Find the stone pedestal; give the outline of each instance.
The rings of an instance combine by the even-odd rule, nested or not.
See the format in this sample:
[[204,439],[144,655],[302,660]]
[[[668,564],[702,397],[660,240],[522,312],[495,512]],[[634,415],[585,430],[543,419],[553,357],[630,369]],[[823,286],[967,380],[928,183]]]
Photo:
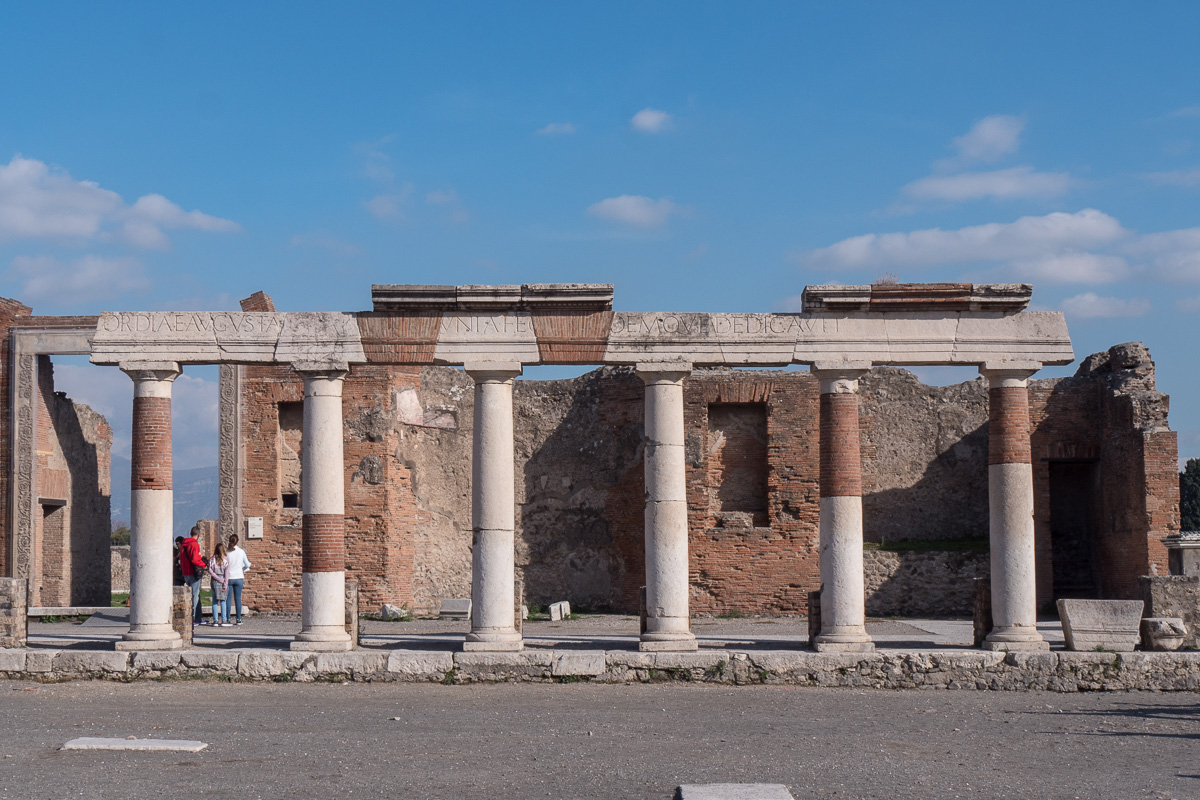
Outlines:
[[847,363],[835,365],[814,364],[812,371],[820,383],[820,564],[822,585],[821,612],[821,633],[811,641],[816,650],[824,652],[869,652],[875,648],[865,629],[865,601],[863,559],[861,464],[858,398],[858,378],[869,369],[869,364]]
[[187,650],[193,646],[193,636],[194,632],[192,595],[190,587],[175,584],[172,588],[171,623],[173,628],[180,637],[182,647]]
[[466,370],[475,382],[472,487],[472,519],[473,523],[471,632],[465,637],[464,651],[520,651],[524,644],[515,624],[515,557],[514,550],[515,494],[512,381],[522,371],[519,363],[466,364]]
[[341,370],[301,371],[304,384],[303,424],[301,449],[302,539],[302,629],[290,646],[293,651],[343,651],[351,649],[352,642],[345,625],[345,565],[344,498],[345,484],[343,454],[342,385],[347,371]]
[[0,578],[0,648],[16,648],[25,647],[27,642],[28,580],[24,578]]
[[645,631],[640,635],[639,649],[645,651],[692,651],[697,649],[695,637],[690,630],[689,593],[688,519],[686,497],[686,467],[684,445],[683,381],[691,372],[691,364],[673,363],[664,364],[637,364],[637,373],[646,385],[645,414],[645,481],[646,489],[645,534],[646,606]]
[[175,362],[122,364],[121,369],[134,381],[132,433],[130,577],[130,628],[114,646],[116,650],[153,650],[182,648],[182,641],[172,625],[173,589],[173,486],[171,393],[172,383],[182,371]]
[[985,650],[1048,650],[1049,646],[1037,630],[1035,535],[1033,515],[1033,482],[1031,460],[1027,380],[1042,365],[1022,362],[1004,362],[997,364],[987,364],[979,369],[989,384],[989,496],[991,579],[993,629],[982,644]]

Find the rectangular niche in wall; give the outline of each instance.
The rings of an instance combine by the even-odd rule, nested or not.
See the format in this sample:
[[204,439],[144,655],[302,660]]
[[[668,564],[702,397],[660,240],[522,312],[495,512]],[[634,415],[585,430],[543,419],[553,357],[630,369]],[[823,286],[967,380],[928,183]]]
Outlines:
[[301,471],[301,457],[303,418],[303,402],[279,402],[278,407],[279,429],[278,453],[279,463],[278,476],[281,507],[285,509],[300,509]]
[[709,405],[708,410],[709,434],[708,444],[708,486],[711,512],[719,525],[727,527],[768,526],[767,509],[767,415],[765,403],[726,403]]

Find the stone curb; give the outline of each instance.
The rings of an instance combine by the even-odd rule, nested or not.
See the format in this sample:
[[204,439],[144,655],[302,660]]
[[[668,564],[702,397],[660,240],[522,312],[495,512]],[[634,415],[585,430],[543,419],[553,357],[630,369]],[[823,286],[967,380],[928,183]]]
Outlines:
[[88,651],[72,650],[0,649],[0,677],[47,682],[80,679],[138,680],[217,677],[237,681],[432,682],[451,684],[502,682],[591,682],[615,684],[677,681],[721,685],[758,684],[889,689],[948,689],[1080,691],[1200,691],[1200,652],[992,652],[965,650],[932,652],[888,651],[858,654],[802,651],[703,651],[687,653],[620,651],[562,651],[532,650],[504,653],[395,650],[362,650],[339,653],[310,653],[276,650]]

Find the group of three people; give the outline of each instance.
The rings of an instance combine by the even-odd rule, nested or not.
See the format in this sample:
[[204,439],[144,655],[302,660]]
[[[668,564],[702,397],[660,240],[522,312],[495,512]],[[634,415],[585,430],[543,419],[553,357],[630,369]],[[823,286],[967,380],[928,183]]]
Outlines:
[[[239,537],[235,534],[229,537],[228,548],[219,541],[210,558],[206,560],[202,557],[199,544],[193,531],[186,537],[178,537],[176,543],[178,547],[180,572],[183,583],[192,589],[193,625],[205,625],[200,599],[202,578],[207,571],[211,579],[212,625],[225,627],[242,624],[242,595],[245,573],[251,566],[245,551],[239,546]],[[236,623],[231,612],[236,612]]]

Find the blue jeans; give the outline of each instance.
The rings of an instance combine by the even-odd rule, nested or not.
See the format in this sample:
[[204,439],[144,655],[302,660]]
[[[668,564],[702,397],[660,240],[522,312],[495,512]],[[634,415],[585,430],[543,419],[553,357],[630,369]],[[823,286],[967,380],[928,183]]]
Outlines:
[[241,622],[242,612],[242,603],[241,603],[243,584],[243,579],[230,579],[228,582],[228,590],[225,601],[225,619],[227,622],[232,621],[231,613],[231,606],[236,615],[237,622]]
[[194,624],[202,622],[203,613],[200,601],[201,587],[202,577],[193,576],[184,576],[184,581],[186,585],[190,586],[192,593],[193,619]]
[[212,611],[213,623],[217,624],[230,621],[228,615],[228,594],[223,598],[218,600],[214,597],[212,601]]

